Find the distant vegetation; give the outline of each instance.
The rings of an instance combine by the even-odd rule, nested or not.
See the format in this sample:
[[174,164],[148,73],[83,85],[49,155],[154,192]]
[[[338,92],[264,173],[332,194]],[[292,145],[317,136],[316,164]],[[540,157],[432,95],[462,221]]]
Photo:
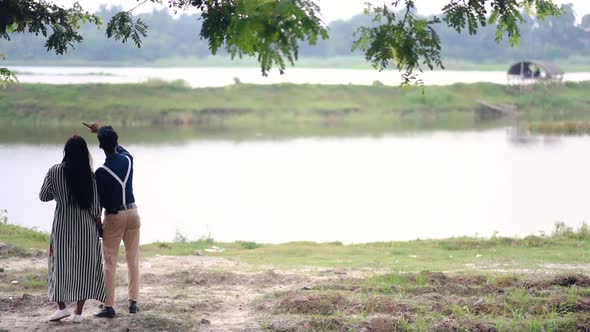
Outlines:
[[[13,41],[0,40],[0,51],[9,55],[9,61],[13,63],[105,64],[132,65],[151,63],[170,65],[187,63],[193,65],[208,57],[210,53],[206,40],[199,40],[200,22],[197,15],[181,15],[171,16],[166,9],[142,15],[142,19],[149,25],[149,37],[144,40],[141,50],[130,44],[124,44],[104,37],[104,31],[100,31],[90,25],[83,27],[84,42],[63,57],[43,51],[44,38],[27,35],[13,35]],[[584,57],[590,53],[590,32],[586,31],[590,26],[590,14],[584,17],[581,25],[576,25],[572,7],[568,5],[564,14],[559,17],[552,17],[542,21],[532,18],[525,14],[526,22],[520,26],[521,32],[520,45],[512,48],[506,40],[498,44],[495,41],[496,26],[492,25],[480,29],[474,37],[464,32],[460,34],[443,24],[438,25],[437,30],[441,37],[443,47],[442,54],[444,60],[455,66],[461,62],[484,64],[497,63],[505,63],[524,58],[555,60],[563,61],[568,58],[583,62]],[[362,15],[358,15],[349,20],[332,22],[329,26],[330,39],[318,42],[316,46],[301,45],[300,54],[303,59],[346,57],[355,56],[362,65],[362,52],[351,53],[354,32],[361,26],[371,25],[371,17]],[[97,14],[107,21],[121,9],[115,7],[108,9],[103,7]],[[205,63],[215,64],[215,61],[204,60]],[[327,65],[339,66],[339,64],[327,62]],[[222,65],[228,63],[223,60],[217,63]],[[297,64],[305,66],[305,61]]]
[[[534,85],[523,91],[502,85],[484,83],[426,87],[426,94],[419,88],[401,88],[386,86],[376,82],[372,86],[288,84],[264,85],[236,84],[224,87],[191,89],[182,81],[174,82],[150,81],[143,84],[98,84],[76,85],[12,84],[0,92],[0,126],[4,128],[0,133],[0,141],[12,134],[33,137],[39,136],[36,130],[23,130],[27,128],[78,128],[81,121],[94,121],[132,128],[161,127],[195,130],[201,133],[216,132],[303,136],[317,133],[328,134],[378,134],[397,130],[436,129],[471,129],[489,126],[490,122],[482,120],[477,114],[480,107],[476,100],[482,99],[490,103],[515,105],[522,114],[518,120],[524,123],[575,121],[590,121],[589,104],[587,94],[590,89],[590,82],[565,84],[556,86]],[[42,134],[43,140],[51,139],[51,134]],[[182,135],[183,130],[173,130],[179,132],[171,136]],[[159,135],[149,132],[156,141]]]

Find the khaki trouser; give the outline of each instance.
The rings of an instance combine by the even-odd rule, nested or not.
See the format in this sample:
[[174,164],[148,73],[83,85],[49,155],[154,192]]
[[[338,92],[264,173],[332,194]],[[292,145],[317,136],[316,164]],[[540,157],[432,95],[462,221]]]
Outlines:
[[121,240],[123,240],[128,268],[128,289],[130,301],[137,301],[139,294],[139,254],[140,218],[137,209],[131,209],[122,211],[117,214],[106,214],[103,223],[103,248],[106,296],[105,306],[113,307],[116,283],[116,273],[117,261]]

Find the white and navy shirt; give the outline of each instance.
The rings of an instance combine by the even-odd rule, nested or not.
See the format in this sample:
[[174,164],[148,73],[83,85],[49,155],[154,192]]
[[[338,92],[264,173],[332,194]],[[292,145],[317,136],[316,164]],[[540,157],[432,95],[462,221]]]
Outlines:
[[96,177],[97,186],[100,198],[100,204],[105,210],[107,214],[117,214],[121,207],[135,202],[133,191],[133,158],[129,152],[121,146],[117,146],[114,154],[106,158],[103,166],[98,168],[95,173]]

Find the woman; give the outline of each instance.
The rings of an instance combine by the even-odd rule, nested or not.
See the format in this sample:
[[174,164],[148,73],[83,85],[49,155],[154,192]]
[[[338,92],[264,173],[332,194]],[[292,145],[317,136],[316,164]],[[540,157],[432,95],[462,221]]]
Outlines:
[[63,161],[49,169],[42,186],[40,193],[40,199],[45,202],[55,199],[56,206],[50,241],[48,269],[48,292],[49,300],[58,303],[58,310],[47,319],[51,321],[58,321],[71,315],[70,310],[66,308],[65,302],[72,302],[77,301],[77,306],[72,320],[77,323],[82,322],[82,311],[86,299],[93,299],[103,302],[105,298],[105,292],[98,224],[101,210],[95,181],[91,166],[91,159],[85,140],[79,136],[73,136],[66,142]]

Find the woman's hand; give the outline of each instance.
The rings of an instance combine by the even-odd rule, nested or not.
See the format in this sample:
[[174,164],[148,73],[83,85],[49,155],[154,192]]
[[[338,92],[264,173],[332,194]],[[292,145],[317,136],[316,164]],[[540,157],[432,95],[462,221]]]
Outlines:
[[95,218],[96,227],[100,237],[102,238],[103,236],[103,229],[102,222],[100,217],[96,217],[98,218]]

